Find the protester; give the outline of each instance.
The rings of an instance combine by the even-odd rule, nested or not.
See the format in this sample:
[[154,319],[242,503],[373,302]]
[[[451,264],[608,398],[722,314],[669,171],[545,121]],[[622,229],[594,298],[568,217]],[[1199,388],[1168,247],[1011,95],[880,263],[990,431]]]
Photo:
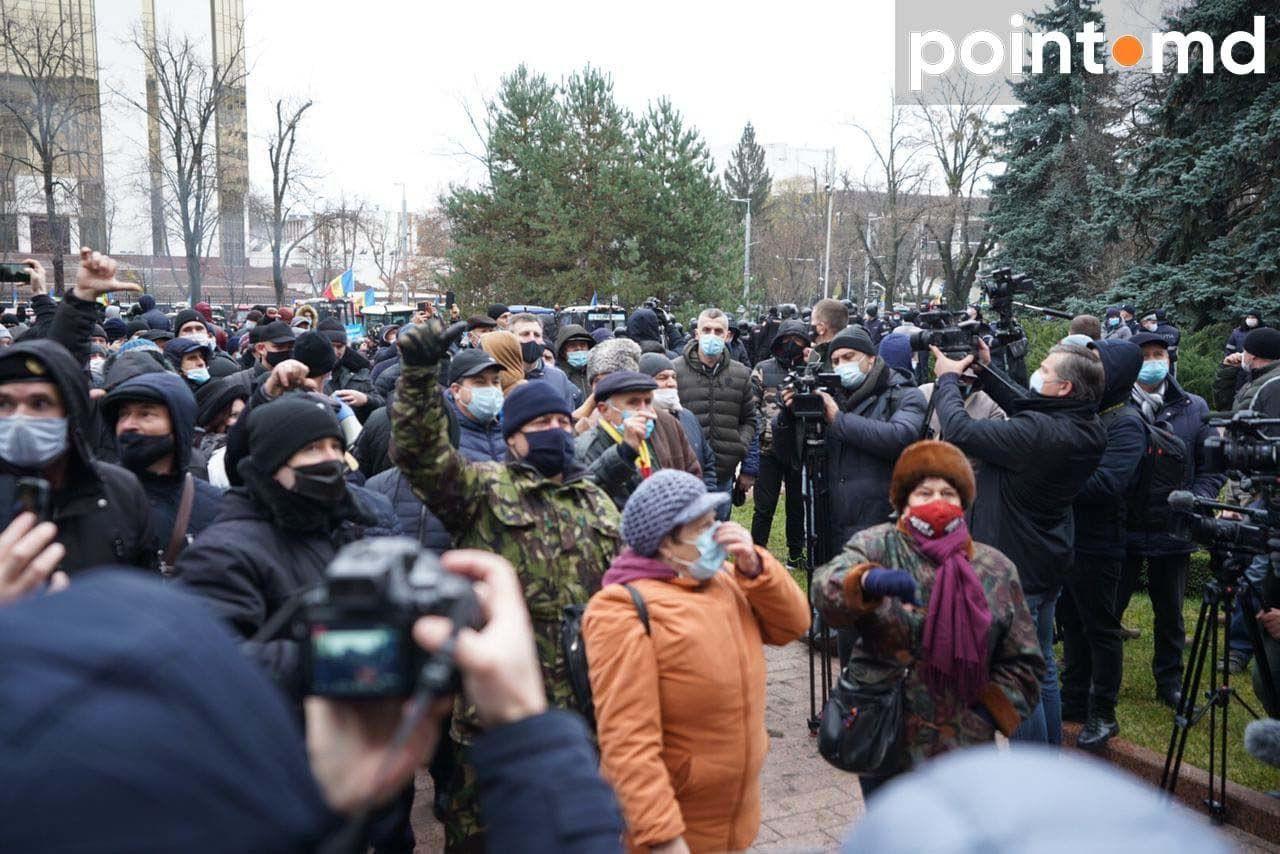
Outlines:
[[157,308],[155,298],[149,294],[142,294],[138,300],[138,305],[142,312],[141,319],[149,329],[171,331],[171,324],[169,318]]
[[[907,734],[901,754],[886,776],[859,775],[864,798],[872,795],[887,780],[939,753],[992,740],[997,730],[1009,737],[1037,706],[1045,663],[1014,564],[1000,551],[971,537],[964,513],[974,505],[977,487],[966,457],[955,446],[935,440],[913,443],[898,458],[887,494],[900,519],[862,530],[849,541],[839,555],[816,572],[809,596],[828,624],[855,631],[856,638],[844,673],[853,683],[872,684],[901,678]],[[902,678],[903,661],[916,663]]]
[[1119,307],[1111,306],[1106,309],[1106,319],[1103,331],[1103,340],[1128,340],[1133,334],[1132,330],[1123,322]]
[[[1172,532],[1172,513],[1165,499],[1158,497],[1141,502],[1139,512],[1128,515],[1125,559],[1117,596],[1117,614],[1121,619],[1144,571],[1154,617],[1152,668],[1157,699],[1171,707],[1178,708],[1182,678],[1182,651],[1186,643],[1183,610],[1191,554],[1198,546]],[[1217,432],[1205,423],[1210,410],[1204,399],[1184,390],[1169,373],[1169,358],[1166,340],[1157,335],[1143,332],[1129,339],[1142,350],[1143,364],[1132,390],[1132,402],[1146,420],[1171,432],[1184,442],[1189,463],[1183,487],[1201,498],[1216,500],[1226,476],[1205,471],[1204,445]]]
[[496,304],[490,306],[487,311],[487,316],[495,322],[498,329],[508,331],[512,314],[506,305]]
[[1243,351],[1244,338],[1256,328],[1266,328],[1266,324],[1262,322],[1262,313],[1256,309],[1251,309],[1242,316],[1238,325],[1233,328],[1224,347],[1224,357]]
[[576,405],[582,405],[590,391],[590,387],[586,372],[589,352],[596,344],[595,340],[585,328],[575,324],[564,324],[560,329],[555,342],[556,364],[580,393]]
[[330,317],[321,320],[317,326],[317,332],[330,342],[337,360],[323,392],[341,401],[351,408],[363,424],[371,413],[385,404],[384,398],[375,390],[371,373],[372,365],[355,349],[349,346],[346,330],[338,319]]
[[875,344],[878,348],[885,334],[884,323],[879,317],[879,306],[873,303],[867,305],[865,310],[862,324]]
[[1129,403],[1143,363],[1142,351],[1130,341],[1095,342],[1104,372],[1105,386],[1099,406],[1099,418],[1106,431],[1106,447],[1096,467],[1074,500],[1074,560],[1063,574],[1064,587],[1055,611],[1064,638],[1061,699],[1062,719],[1084,724],[1075,744],[1083,750],[1101,750],[1119,730],[1115,709],[1123,674],[1122,634],[1117,599],[1126,545],[1125,523],[1129,498],[1140,485],[1135,481],[1148,446],[1141,411]]
[[559,389],[571,406],[575,409],[582,404],[582,394],[563,372],[553,364],[548,365],[544,362],[543,355],[545,351],[544,332],[542,324],[535,315],[523,313],[511,316],[510,330],[516,337],[520,345],[525,378],[529,380],[546,380]]
[[646,306],[637,309],[631,313],[627,320],[626,329],[627,336],[641,346],[643,353],[653,353],[665,355],[669,358],[674,356],[664,344],[661,323],[656,312]]
[[471,462],[504,462],[506,458],[506,445],[503,437],[501,416],[504,399],[500,382],[500,365],[483,350],[461,351],[451,360],[448,373],[449,386],[444,398],[452,410],[459,428],[458,450]]
[[481,346],[482,337],[497,331],[498,326],[495,320],[484,315],[473,315],[467,319],[467,346],[477,348]]
[[182,375],[192,392],[211,379],[211,374],[208,367],[212,360],[213,347],[211,343],[198,341],[190,338],[180,337],[169,341],[164,347],[164,354],[176,372]]
[[[1041,702],[1019,731],[1022,738],[1058,744],[1061,740],[1060,696],[1053,650],[1054,613],[1064,569],[1074,557],[1072,504],[1099,462],[1106,447],[1106,431],[1096,414],[1105,386],[1103,367],[1095,351],[1072,345],[1057,345],[1050,350],[1031,379],[1031,392],[1023,390],[990,364],[990,350],[982,343],[977,356],[954,361],[933,347],[938,379],[933,396],[943,435],[966,454],[981,460],[977,497],[968,517],[975,538],[996,548],[1013,562],[1035,624],[1045,662]],[[975,362],[981,366],[977,385],[1010,415],[1007,420],[974,420],[967,413],[959,386],[959,376]]]
[[[575,459],[569,404],[547,382],[524,383],[504,401],[503,430],[510,462],[473,464],[450,447],[443,399],[436,389],[441,359],[449,348],[438,319],[402,330],[398,345],[404,365],[392,411],[393,459],[430,511],[436,514],[459,546],[486,548],[517,562],[534,626],[548,699],[552,705],[567,708],[573,698],[559,641],[564,606],[583,603],[596,589],[618,545],[618,514],[607,494],[586,477],[586,471]],[[467,715],[455,715],[452,737],[462,746],[446,819],[447,844],[452,850],[482,844],[484,829],[476,810],[477,796],[474,771],[468,757],[475,726]]]
[[485,335],[480,344],[481,349],[488,354],[500,365],[500,384],[503,395],[507,395],[526,380],[520,342],[513,334],[504,330],[498,330]]
[[[716,509],[730,500],[724,493],[707,493],[703,482],[685,472],[658,471],[636,489],[624,509],[622,530],[627,549],[612,562],[601,589],[589,602],[583,625],[604,773],[618,794],[627,824],[627,846],[632,850],[731,851],[749,849],[759,829],[761,808],[759,777],[768,745],[764,722],[766,670],[762,644],[783,645],[802,635],[809,626],[809,608],[796,582],[767,550],[753,545],[748,531],[733,522],[716,523]],[[638,617],[632,591],[645,603],[648,626]]]
[[137,477],[147,495],[151,516],[151,528],[155,539],[151,548],[161,559],[162,569],[170,569],[181,552],[191,540],[213,522],[221,507],[222,490],[188,472],[194,447],[194,434],[197,409],[195,398],[180,378],[170,373],[146,373],[128,380],[115,387],[104,399],[101,408],[104,420],[115,433],[120,463]]
[[246,374],[237,374],[211,381],[200,388],[196,395],[197,404],[196,425],[201,432],[198,449],[206,457],[206,467],[209,483],[224,490],[231,486],[225,467],[227,434],[234,427],[252,392],[251,382]]
[[748,493],[754,481],[754,473],[737,472],[756,436],[759,425],[758,406],[749,367],[731,360],[725,349],[728,325],[728,317],[720,309],[710,308],[701,313],[697,321],[698,338],[688,345],[675,366],[680,398],[683,405],[693,412],[716,453],[716,477],[719,491],[729,492],[736,478],[739,488]]
[[814,305],[811,316],[812,336],[812,351],[809,356],[809,361],[818,363],[824,373],[832,370],[829,348],[830,341],[849,325],[849,316],[847,308],[839,301],[832,299],[822,299]]
[[1083,336],[1090,341],[1100,340],[1102,336],[1102,324],[1096,316],[1087,314],[1081,314],[1071,318],[1068,329],[1068,336]]
[[257,379],[268,373],[277,365],[290,358],[296,336],[293,330],[282,321],[274,321],[254,326],[249,334],[252,351],[252,376]]
[[1264,327],[1252,330],[1244,338],[1241,351],[1227,355],[1218,369],[1214,382],[1214,403],[1216,409],[1237,411],[1247,409],[1265,413],[1280,414],[1280,364],[1280,330]]
[[807,330],[801,321],[789,320],[781,324],[772,340],[770,357],[757,362],[752,376],[762,405],[762,428],[760,434],[760,457],[759,474],[754,485],[754,505],[751,529],[753,541],[758,546],[768,546],[778,501],[785,484],[785,530],[789,566],[797,566],[802,562],[805,548],[805,537],[800,472],[794,451],[775,442],[774,423],[782,411],[781,390],[787,383],[789,373],[804,366],[805,350],[811,345]]

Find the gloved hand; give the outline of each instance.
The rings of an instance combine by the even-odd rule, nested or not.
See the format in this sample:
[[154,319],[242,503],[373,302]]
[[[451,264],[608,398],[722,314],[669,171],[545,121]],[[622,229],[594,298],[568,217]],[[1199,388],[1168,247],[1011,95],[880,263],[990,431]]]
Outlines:
[[896,569],[875,568],[867,571],[861,578],[861,583],[864,594],[871,597],[894,597],[907,604],[916,604],[917,584],[910,572],[906,570]]
[[466,324],[462,322],[456,323],[446,329],[438,318],[429,318],[423,323],[405,327],[399,334],[397,341],[399,353],[405,365],[424,367],[436,365],[447,352],[450,346],[459,339],[466,329]]

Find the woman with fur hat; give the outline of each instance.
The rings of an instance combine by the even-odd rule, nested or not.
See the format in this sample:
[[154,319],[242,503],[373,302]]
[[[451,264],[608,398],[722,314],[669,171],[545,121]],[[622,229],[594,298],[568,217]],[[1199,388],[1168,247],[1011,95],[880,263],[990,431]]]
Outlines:
[[[622,513],[622,536],[628,548],[615,558],[586,611],[583,626],[604,774],[614,787],[628,824],[627,846],[632,851],[673,852],[742,850],[750,847],[759,829],[761,806],[759,775],[769,743],[764,723],[765,667],[763,644],[784,645],[805,633],[811,616],[802,591],[781,564],[765,549],[753,545],[750,533],[737,523],[716,521],[717,510],[730,501],[727,493],[709,493],[700,479],[686,472],[663,468],[635,488]],[[639,615],[637,601],[642,601],[646,619]]]
[[971,540],[964,514],[975,498],[975,478],[965,455],[951,443],[921,440],[905,449],[894,467],[889,496],[899,520],[862,530],[848,542],[841,554],[814,574],[811,600],[831,626],[856,629],[856,640],[844,676],[857,685],[903,679],[906,718],[904,751],[890,775],[858,777],[865,797],[887,779],[943,751],[992,740],[997,729],[1008,737],[1037,705],[1045,663],[1014,565],[1000,551]]

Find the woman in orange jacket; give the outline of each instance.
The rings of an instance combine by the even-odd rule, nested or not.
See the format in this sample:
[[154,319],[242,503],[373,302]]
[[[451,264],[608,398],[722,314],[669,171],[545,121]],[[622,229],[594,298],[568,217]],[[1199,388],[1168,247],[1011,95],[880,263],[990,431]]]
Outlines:
[[[604,586],[589,602],[583,626],[604,773],[615,789],[628,824],[628,846],[633,851],[673,852],[742,850],[753,844],[760,822],[759,775],[768,745],[764,721],[766,670],[762,644],[783,645],[807,632],[811,612],[802,590],[773,556],[752,544],[749,532],[735,522],[716,523],[716,511],[730,499],[725,493],[708,493],[698,477],[668,468],[654,473],[633,493],[623,512],[622,534],[627,546],[604,576]],[[631,592],[639,593],[648,616],[648,632]]]

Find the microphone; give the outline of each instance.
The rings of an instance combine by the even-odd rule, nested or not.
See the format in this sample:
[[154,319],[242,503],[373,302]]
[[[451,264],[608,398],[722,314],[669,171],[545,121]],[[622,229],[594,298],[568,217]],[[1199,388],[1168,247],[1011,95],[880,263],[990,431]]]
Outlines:
[[1244,741],[1246,751],[1252,756],[1262,762],[1275,767],[1280,767],[1280,720],[1269,718],[1250,722],[1246,727]]
[[1185,490],[1175,490],[1170,493],[1167,498],[1167,503],[1173,510],[1185,512],[1195,512],[1196,497],[1192,492]]

